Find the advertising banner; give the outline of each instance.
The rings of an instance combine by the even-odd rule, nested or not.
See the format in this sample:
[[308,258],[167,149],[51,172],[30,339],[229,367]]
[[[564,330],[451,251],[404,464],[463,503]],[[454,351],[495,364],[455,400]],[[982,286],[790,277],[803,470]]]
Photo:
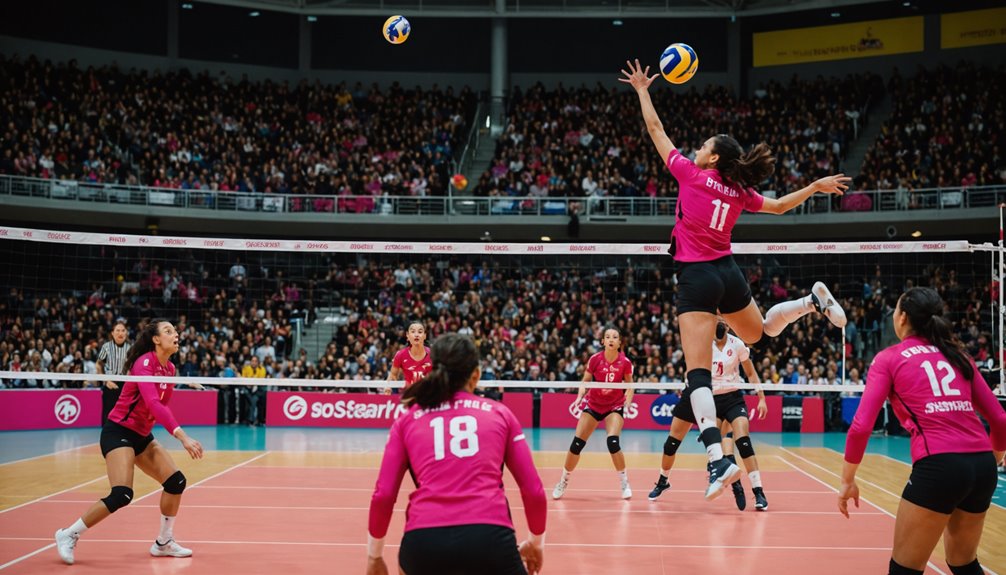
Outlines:
[[990,9],[941,14],[941,49],[957,48],[1006,43],[1006,8],[994,8]]
[[784,65],[919,52],[924,50],[924,20],[922,16],[910,17],[765,32],[753,33],[753,67]]
[[[0,390],[0,431],[54,429],[85,427],[97,427],[101,425],[101,393],[99,389],[47,389],[43,390]],[[217,391],[175,390],[169,407],[181,425],[215,425],[217,418]]]

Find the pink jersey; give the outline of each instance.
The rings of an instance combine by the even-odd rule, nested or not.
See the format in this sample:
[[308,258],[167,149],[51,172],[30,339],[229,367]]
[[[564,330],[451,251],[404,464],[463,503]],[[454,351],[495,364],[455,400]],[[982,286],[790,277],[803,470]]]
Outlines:
[[742,211],[758,212],[762,207],[765,198],[752,189],[743,189],[736,185],[726,186],[717,170],[701,170],[677,149],[673,149],[668,157],[667,166],[680,185],[675,225],[672,232],[672,243],[675,260],[685,262],[711,261],[731,254],[731,232]]
[[[586,371],[591,374],[593,381],[621,383],[633,374],[632,362],[620,351],[614,361],[610,363],[604,358],[604,352],[599,352],[590,357],[587,364]],[[599,413],[605,413],[623,407],[627,390],[622,389],[590,388],[585,396],[587,407]]]
[[[943,453],[967,453],[1006,449],[1006,414],[976,368],[973,382],[969,381],[951,365],[937,348],[921,337],[911,336],[900,343],[884,350],[877,355],[868,373],[866,388],[847,436],[845,460],[855,464],[860,463],[877,416],[886,399],[890,401],[899,420],[911,436],[911,453],[913,462],[929,455]],[[975,411],[976,406],[992,428],[991,441]]]
[[[180,426],[167,406],[173,393],[174,385],[165,383],[125,382],[122,387],[122,392],[108,419],[145,436],[151,433],[155,420],[172,434]],[[141,376],[175,376],[175,366],[169,362],[165,365],[160,364],[156,354],[153,350],[137,358],[128,375]]]
[[535,467],[522,429],[513,413],[501,403],[459,391],[451,400],[434,409],[423,409],[414,405],[393,423],[370,506],[369,533],[376,538],[383,538],[386,534],[404,474],[410,470],[418,488],[410,495],[406,515],[405,531],[427,528],[474,524],[498,525],[513,528],[508,502],[504,493],[502,469],[504,462],[519,485],[529,527],[533,534],[542,534],[545,530],[547,505],[542,483]]
[[430,373],[432,369],[432,364],[430,356],[430,351],[428,347],[424,347],[425,355],[421,360],[415,360],[410,353],[410,347],[406,347],[398,351],[393,359],[393,367],[401,369],[404,375],[405,387],[409,386]]

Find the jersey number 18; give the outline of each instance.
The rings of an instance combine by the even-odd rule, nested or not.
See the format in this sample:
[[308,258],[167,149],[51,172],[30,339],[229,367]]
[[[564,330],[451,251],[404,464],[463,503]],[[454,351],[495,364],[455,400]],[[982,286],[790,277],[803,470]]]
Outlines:
[[[479,452],[479,442],[477,434],[477,419],[469,415],[464,415],[451,418],[448,424],[450,436],[449,449],[452,455],[458,458],[464,458],[473,456]],[[432,419],[429,424],[434,433],[434,457],[437,462],[446,458],[444,417],[439,416]]]

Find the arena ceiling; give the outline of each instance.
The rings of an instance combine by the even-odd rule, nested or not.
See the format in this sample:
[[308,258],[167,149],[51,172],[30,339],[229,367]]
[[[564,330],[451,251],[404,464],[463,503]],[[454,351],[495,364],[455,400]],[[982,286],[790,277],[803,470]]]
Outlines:
[[873,3],[870,0],[203,0],[210,3],[248,8],[252,10],[270,10],[314,16],[333,15],[380,15],[400,13],[448,17],[491,17],[500,16],[510,18],[533,17],[728,17],[758,16],[805,10],[836,8],[844,6]]

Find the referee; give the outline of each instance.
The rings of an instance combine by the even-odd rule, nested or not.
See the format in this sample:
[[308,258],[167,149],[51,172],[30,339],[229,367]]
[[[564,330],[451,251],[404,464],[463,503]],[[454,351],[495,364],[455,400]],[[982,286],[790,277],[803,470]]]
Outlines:
[[[113,327],[111,341],[107,341],[101,348],[96,365],[97,374],[121,375],[124,361],[131,346],[127,341],[127,328],[124,320],[117,320]],[[109,414],[118,401],[121,391],[120,385],[112,381],[105,381],[102,386],[102,424],[106,421]]]

